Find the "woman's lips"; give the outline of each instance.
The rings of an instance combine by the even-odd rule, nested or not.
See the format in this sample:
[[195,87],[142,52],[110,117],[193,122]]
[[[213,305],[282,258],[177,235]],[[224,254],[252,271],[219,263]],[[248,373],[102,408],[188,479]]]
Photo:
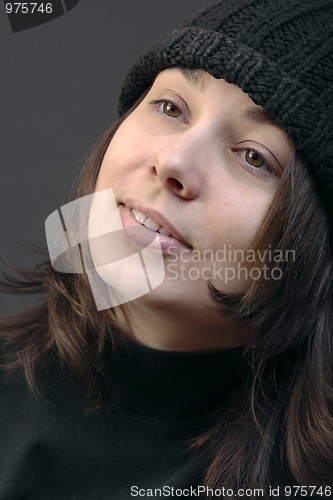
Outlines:
[[140,248],[141,249],[149,245],[161,249],[165,253],[179,253],[184,250],[189,251],[192,249],[187,244],[177,239],[173,236],[166,236],[161,234],[156,231],[150,230],[138,221],[136,220],[131,211],[132,207],[131,208],[123,204],[119,205],[119,211],[122,222],[127,235],[130,240],[139,244]]

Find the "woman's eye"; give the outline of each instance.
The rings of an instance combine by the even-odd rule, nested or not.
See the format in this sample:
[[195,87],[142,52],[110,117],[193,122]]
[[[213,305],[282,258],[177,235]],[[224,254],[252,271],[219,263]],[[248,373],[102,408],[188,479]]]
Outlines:
[[174,103],[170,102],[163,102],[161,105],[161,109],[163,113],[173,118],[178,118],[182,113],[181,111]]
[[258,168],[263,167],[266,163],[264,159],[257,151],[251,149],[247,149],[245,153],[245,160],[252,166]]
[[278,178],[282,173],[280,165],[274,156],[268,151],[264,154],[262,154],[255,149],[251,148],[240,147],[234,150],[234,152],[240,159],[241,165],[251,173],[265,177],[273,176]]
[[152,100],[148,103],[153,106],[160,113],[170,118],[179,118],[183,115],[183,111],[174,102],[164,99],[160,99],[156,100]]

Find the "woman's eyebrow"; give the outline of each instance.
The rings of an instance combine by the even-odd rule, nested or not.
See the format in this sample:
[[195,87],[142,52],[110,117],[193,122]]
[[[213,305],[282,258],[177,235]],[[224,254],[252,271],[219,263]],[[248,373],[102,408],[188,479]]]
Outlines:
[[192,84],[200,90],[198,91],[203,91],[205,90],[206,82],[201,70],[196,69],[180,68],[179,68],[182,75]]
[[277,127],[278,128],[282,130],[283,130],[282,126],[278,124],[276,120],[263,108],[259,107],[249,107],[245,109],[244,109],[242,113],[241,112],[241,117],[249,120],[255,122],[262,124],[266,124]]

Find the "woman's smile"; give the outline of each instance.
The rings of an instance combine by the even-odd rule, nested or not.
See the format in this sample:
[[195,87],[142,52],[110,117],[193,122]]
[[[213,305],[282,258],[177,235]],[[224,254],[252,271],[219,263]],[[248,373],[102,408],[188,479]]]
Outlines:
[[[157,249],[161,248],[164,253],[168,253],[171,247],[173,251],[191,250],[191,247],[185,241],[178,231],[165,217],[155,210],[148,208],[146,204],[135,202],[128,202],[119,206],[119,212],[125,230],[130,240],[134,240],[142,246],[143,248],[154,243]],[[140,207],[140,211],[132,206]]]

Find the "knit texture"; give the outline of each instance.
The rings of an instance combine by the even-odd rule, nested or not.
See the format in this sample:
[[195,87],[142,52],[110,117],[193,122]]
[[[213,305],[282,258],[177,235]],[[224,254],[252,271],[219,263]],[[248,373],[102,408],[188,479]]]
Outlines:
[[333,0],[223,0],[201,10],[181,28],[161,38],[142,55],[126,76],[119,101],[119,114],[123,115],[152,84],[158,73],[164,69],[175,67],[205,70],[216,78],[221,78],[240,87],[257,104],[262,106],[288,134],[305,158],[318,182],[331,216],[333,218]]

